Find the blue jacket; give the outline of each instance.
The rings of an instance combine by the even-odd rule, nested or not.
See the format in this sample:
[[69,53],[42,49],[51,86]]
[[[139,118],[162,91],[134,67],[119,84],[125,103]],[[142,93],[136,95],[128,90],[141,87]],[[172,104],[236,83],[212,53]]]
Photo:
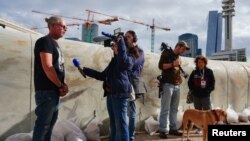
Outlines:
[[[138,94],[145,94],[147,90],[146,89],[145,83],[144,82],[142,78],[141,77],[142,72],[144,64],[144,51],[140,48],[137,46],[138,49],[140,54],[140,57],[136,59],[133,67],[130,73],[130,79],[131,81],[136,95],[138,96]],[[138,98],[137,96],[136,98]]]
[[111,94],[116,97],[119,98],[128,98],[130,95],[132,89],[131,88],[131,84],[129,78],[129,72],[132,68],[136,59],[134,55],[130,54],[127,54],[127,50],[123,39],[121,39],[118,44],[118,54],[114,56],[109,64],[105,69],[104,71],[100,72],[97,71],[89,68],[84,68],[83,70],[86,75],[90,77],[94,78],[98,80],[104,81],[104,92],[107,94]]
[[131,73],[132,78],[137,77],[141,77],[142,70],[144,65],[144,52],[141,48],[137,47],[139,51],[140,55],[140,57],[136,59],[134,65],[132,69],[132,73],[131,71],[132,75]]

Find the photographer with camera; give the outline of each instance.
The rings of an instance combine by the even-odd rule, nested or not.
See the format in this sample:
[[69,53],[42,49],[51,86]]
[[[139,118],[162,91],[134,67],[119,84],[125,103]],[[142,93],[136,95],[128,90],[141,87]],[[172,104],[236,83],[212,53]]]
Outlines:
[[132,90],[131,83],[129,79],[129,72],[132,68],[136,59],[136,57],[132,54],[128,53],[127,48],[125,44],[124,37],[121,35],[115,38],[113,45],[112,43],[112,48],[114,55],[110,62],[103,72],[99,72],[89,68],[84,67],[83,70],[84,74],[90,77],[94,78],[98,80],[104,81],[103,86],[104,92],[104,96],[107,96],[107,101],[106,101],[110,122],[110,141],[129,141],[129,136],[128,127],[126,121],[127,110],[130,94]]
[[[140,97],[144,98],[144,94],[146,93],[146,88],[144,83],[141,77],[141,75],[144,63],[144,53],[142,49],[136,44],[137,40],[137,38],[136,33],[132,30],[130,30],[126,32],[125,36],[128,49],[128,53],[131,53],[135,55],[136,59],[131,71],[130,72],[130,79],[134,89],[136,99],[140,98]],[[128,104],[128,108],[129,126],[129,140],[132,141],[135,139],[134,134],[135,134],[136,120],[136,109],[135,100],[130,100]]]
[[180,84],[182,83],[181,72],[181,66],[180,68],[181,60],[179,56],[179,55],[183,54],[186,50],[189,50],[189,46],[188,48],[186,41],[179,41],[176,45],[173,51],[171,52],[161,49],[163,50],[158,65],[160,70],[162,70],[162,80],[161,80],[163,92],[161,96],[161,107],[159,123],[160,121],[159,129],[159,133],[160,131],[159,137],[163,139],[167,139],[167,134],[166,134],[168,130],[169,129],[168,133],[172,135],[180,136],[183,134],[179,132],[178,133],[177,124],[177,115],[180,97]]

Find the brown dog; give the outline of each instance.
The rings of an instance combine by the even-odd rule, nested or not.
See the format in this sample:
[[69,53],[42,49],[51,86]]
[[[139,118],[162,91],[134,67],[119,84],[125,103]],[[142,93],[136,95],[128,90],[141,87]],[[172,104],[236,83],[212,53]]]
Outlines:
[[190,128],[188,128],[188,125],[189,121],[190,121],[196,125],[203,128],[203,141],[206,141],[207,137],[208,129],[208,125],[211,125],[216,124],[220,121],[223,121],[225,124],[227,121],[227,115],[225,111],[221,109],[207,110],[202,111],[200,110],[193,109],[189,109],[185,111],[183,117],[183,130],[182,141],[184,140],[184,134],[186,129],[187,131],[187,140],[189,140],[189,130],[192,130],[193,125],[192,123]]

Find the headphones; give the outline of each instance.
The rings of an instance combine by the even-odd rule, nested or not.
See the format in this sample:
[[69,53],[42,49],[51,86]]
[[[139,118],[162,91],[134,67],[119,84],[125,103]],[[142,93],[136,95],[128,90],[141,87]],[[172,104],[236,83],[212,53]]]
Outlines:
[[126,32],[129,33],[133,36],[133,42],[136,43],[137,41],[137,36],[135,32],[136,31],[130,30]]

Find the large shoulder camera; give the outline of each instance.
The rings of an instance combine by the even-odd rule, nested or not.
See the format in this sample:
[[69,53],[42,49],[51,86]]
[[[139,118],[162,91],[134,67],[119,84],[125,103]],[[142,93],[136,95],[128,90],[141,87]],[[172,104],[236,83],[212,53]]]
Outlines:
[[166,51],[171,54],[173,54],[174,53],[171,47],[167,44],[163,42],[161,44],[161,48],[159,49],[163,52]]
[[124,38],[124,32],[121,32],[121,29],[119,28],[114,30],[114,34],[113,35],[105,32],[102,32],[102,36],[103,34],[104,36],[110,38],[106,40],[104,40],[104,47],[112,47],[113,43],[116,43],[119,36],[123,36]]

